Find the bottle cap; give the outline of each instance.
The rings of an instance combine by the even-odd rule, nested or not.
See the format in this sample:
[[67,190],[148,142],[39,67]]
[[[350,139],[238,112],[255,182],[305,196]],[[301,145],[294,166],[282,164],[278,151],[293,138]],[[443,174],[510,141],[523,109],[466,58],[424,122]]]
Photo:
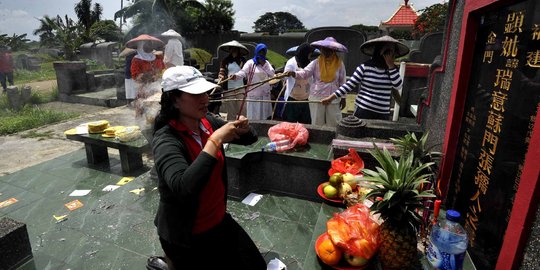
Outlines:
[[454,210],[448,210],[446,213],[446,219],[451,221],[458,222],[459,222],[461,216],[459,212]]

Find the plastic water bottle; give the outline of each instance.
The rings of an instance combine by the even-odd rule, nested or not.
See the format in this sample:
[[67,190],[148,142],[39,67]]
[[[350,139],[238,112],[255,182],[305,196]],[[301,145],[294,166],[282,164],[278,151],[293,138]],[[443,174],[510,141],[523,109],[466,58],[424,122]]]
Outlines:
[[430,240],[426,254],[427,259],[431,265],[436,269],[447,270],[461,270],[463,266],[463,262],[468,242],[468,238],[466,232],[462,226],[458,223],[460,219],[460,212],[453,210],[448,210],[446,213],[446,218],[433,226],[430,236]]
[[288,148],[291,143],[291,141],[286,139],[284,140],[276,141],[274,142],[270,142],[263,147],[262,150],[264,152],[280,152],[284,151]]

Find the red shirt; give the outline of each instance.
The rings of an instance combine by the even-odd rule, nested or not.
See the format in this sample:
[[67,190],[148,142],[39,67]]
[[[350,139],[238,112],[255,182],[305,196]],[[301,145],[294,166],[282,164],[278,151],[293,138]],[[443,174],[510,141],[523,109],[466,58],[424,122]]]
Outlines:
[[[225,188],[222,176],[224,165],[224,157],[222,151],[217,151],[217,164],[212,168],[212,172],[209,181],[203,189],[199,196],[199,204],[193,229],[194,234],[200,233],[208,230],[219,224],[222,220],[226,212],[225,197]],[[187,147],[191,160],[195,160],[202,150],[213,130],[209,122],[203,117],[200,122],[200,138],[202,146],[195,139],[198,135],[189,130],[185,125],[180,122],[172,119],[169,124],[176,129]]]
[[165,70],[165,66],[163,62],[163,56],[161,55],[156,55],[156,58],[152,61],[146,61],[135,57],[132,59],[131,66],[131,78],[136,79],[138,75],[142,73],[144,74],[148,74],[152,76],[159,74],[164,68]]
[[13,72],[13,60],[12,56],[10,52],[5,52],[0,54],[0,72]]

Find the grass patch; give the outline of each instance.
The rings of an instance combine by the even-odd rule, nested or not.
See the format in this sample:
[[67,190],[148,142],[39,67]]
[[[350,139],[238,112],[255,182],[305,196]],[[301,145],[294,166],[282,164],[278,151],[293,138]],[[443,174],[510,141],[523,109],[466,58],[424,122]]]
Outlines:
[[55,123],[78,116],[78,114],[74,113],[59,112],[41,109],[32,105],[27,105],[20,111],[14,111],[3,108],[0,112],[0,135],[7,135],[31,129],[49,124]]
[[288,59],[282,55],[274,51],[270,50],[268,50],[266,55],[267,59],[275,68],[276,69],[280,69],[278,68],[284,67]]
[[47,103],[58,100],[58,87],[53,87],[52,91],[45,92],[43,91],[33,91],[31,95],[30,102],[32,104],[42,104]]
[[56,74],[53,65],[53,61],[49,62],[42,62],[40,71],[33,71],[18,69],[14,71],[14,80],[17,85],[23,84],[31,82],[51,80],[56,80]]
[[211,63],[212,59],[212,54],[211,54],[203,49],[197,48],[190,48],[185,50],[190,53],[190,57],[195,60],[200,70],[204,70],[207,64]]

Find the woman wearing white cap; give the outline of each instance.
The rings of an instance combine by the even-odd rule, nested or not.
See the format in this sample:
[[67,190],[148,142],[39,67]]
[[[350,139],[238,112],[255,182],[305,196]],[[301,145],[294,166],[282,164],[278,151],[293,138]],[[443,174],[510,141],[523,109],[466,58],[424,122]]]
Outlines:
[[245,117],[241,115],[237,121],[226,122],[209,114],[207,108],[209,101],[207,93],[218,85],[206,81],[198,70],[189,66],[178,66],[167,69],[163,74],[162,83],[161,110],[156,120],[154,129],[153,152],[158,178],[158,188],[160,195],[159,208],[154,222],[169,265],[169,269],[220,269],[229,264],[235,269],[266,269],[266,263],[255,244],[239,224],[226,212],[227,194],[227,176],[223,143],[236,143],[245,145],[257,142],[257,136]]
[[180,40],[179,40],[182,36],[177,32],[170,28],[169,30],[161,34],[161,37],[167,41],[165,47],[164,54],[164,58],[163,60],[166,67],[167,68],[175,66],[185,65],[184,64],[183,48]]

